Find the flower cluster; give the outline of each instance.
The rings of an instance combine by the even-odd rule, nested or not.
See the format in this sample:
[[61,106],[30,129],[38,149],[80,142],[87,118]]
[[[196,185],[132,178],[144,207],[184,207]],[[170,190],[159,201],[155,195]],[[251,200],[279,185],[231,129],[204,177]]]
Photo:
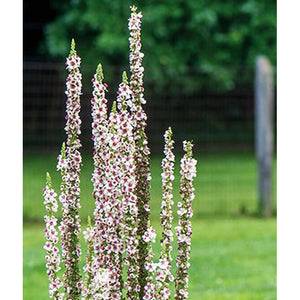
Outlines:
[[173,198],[174,165],[175,157],[172,151],[174,147],[174,142],[172,139],[172,131],[170,126],[164,135],[165,142],[165,146],[164,151],[165,157],[162,161],[162,183],[163,197],[161,205],[161,212],[160,216],[162,229],[163,229],[161,243],[161,257],[159,265],[159,270],[157,275],[158,283],[159,283],[158,292],[160,296],[160,299],[170,299],[171,294],[170,291],[170,281],[173,281],[173,277],[170,272],[171,268],[172,256],[172,244],[173,240],[172,223],[173,218],[172,211],[172,207],[174,203]]
[[175,283],[176,292],[175,297],[176,300],[181,300],[188,299],[188,269],[190,265],[189,261],[190,257],[190,252],[192,231],[191,218],[193,214],[192,205],[192,201],[195,196],[194,194],[193,179],[196,175],[196,165],[197,161],[192,157],[192,143],[184,141],[183,144],[183,148],[186,153],[181,160],[181,184],[180,188],[181,200],[178,205],[179,226],[175,227],[178,243],[178,255],[176,261],[177,269]]
[[141,51],[141,20],[142,16],[141,12],[137,13],[137,8],[132,6],[128,25],[130,34],[129,40],[130,50],[129,58],[131,75],[130,80],[130,86],[132,93],[132,102],[130,106],[133,122],[133,132],[136,148],[135,156],[136,166],[136,170],[135,174],[136,178],[136,195],[138,199],[138,217],[139,221],[138,230],[138,234],[140,241],[138,248],[139,254],[138,253],[139,259],[138,264],[140,269],[139,282],[141,290],[140,291],[140,297],[142,299],[144,287],[146,283],[147,271],[145,267],[145,263],[147,259],[149,247],[142,237],[147,228],[150,212],[147,208],[150,200],[150,181],[151,179],[149,157],[150,151],[148,145],[148,140],[145,131],[147,117],[142,106],[147,102],[144,98],[143,78],[144,74],[144,69],[142,65],[142,60],[144,55]]
[[95,286],[97,290],[97,294],[94,294],[94,295],[93,299],[110,300],[110,286],[109,286],[111,279],[111,273],[106,269],[100,268],[97,272],[95,276],[93,281]]
[[[75,50],[75,43],[73,39],[72,41],[70,54],[66,62],[66,67],[69,72],[66,82],[66,92],[67,97],[66,106],[67,115],[66,116],[66,121],[67,119],[65,130],[67,134],[67,146],[72,147],[71,152],[73,152],[81,146],[79,139],[77,137],[81,132],[80,128],[81,122],[79,114],[80,112],[80,98],[82,86],[81,79],[82,81],[82,76],[79,70],[81,61]],[[72,64],[72,67],[69,65]]]
[[68,71],[71,71],[76,69],[80,67],[81,62],[81,58],[75,54],[74,49],[75,48],[71,49],[71,54],[67,59],[65,64]]
[[[123,81],[119,87],[117,101],[113,105],[112,110],[107,121],[107,109],[105,95],[106,86],[102,83],[103,77],[102,68],[98,68],[93,83],[94,87],[92,103],[94,154],[94,163],[95,167],[92,180],[94,185],[94,195],[96,202],[94,217],[95,224],[93,232],[94,248],[94,256],[92,266],[93,279],[90,285],[97,294],[101,291],[101,287],[97,287],[97,276],[99,269],[109,271],[109,288],[108,295],[113,299],[119,299],[124,285],[122,273],[123,265],[128,266],[128,282],[137,278],[136,261],[131,260],[136,257],[136,248],[138,243],[136,232],[137,213],[135,192],[134,159],[134,153],[135,149],[133,141],[131,119],[127,109],[131,94],[127,81],[126,75],[123,75]],[[138,288],[138,283],[136,279],[135,284],[131,282],[127,288],[127,294],[131,295],[130,299],[134,299],[133,295]],[[133,291],[132,286],[136,286]]]
[[[164,300],[170,299],[171,297],[171,292],[170,288],[169,283],[175,279],[171,273],[171,266],[167,259],[165,258],[161,258],[157,264],[156,273],[156,279],[157,295],[157,299]],[[165,251],[164,246],[163,247],[162,251]]]
[[[184,142],[185,154],[181,161],[181,201],[178,205],[179,225],[176,229],[178,244],[177,271],[175,280],[171,272],[173,235],[172,230],[172,219],[174,168],[175,157],[173,153],[174,144],[171,127],[166,131],[164,137],[165,141],[164,156],[162,163],[162,198],[160,218],[162,227],[161,250],[159,260],[155,263],[152,245],[156,240],[156,233],[149,220],[150,210],[150,172],[148,140],[145,131],[147,117],[142,106],[146,102],[144,98],[142,58],[140,29],[142,15],[133,5],[129,21],[130,39],[130,83],[125,72],[117,92],[117,98],[108,117],[106,93],[108,87],[103,81],[105,77],[100,63],[92,80],[93,88],[93,96],[91,100],[93,153],[94,167],[92,178],[95,205],[93,221],[89,216],[87,227],[83,234],[87,247],[85,264],[83,268],[85,275],[82,281],[79,266],[81,254],[79,239],[81,228],[79,215],[80,201],[80,175],[82,159],[79,150],[81,144],[79,139],[81,122],[80,117],[81,74],[79,70],[81,61],[75,50],[75,43],[72,41],[70,54],[65,64],[69,73],[66,84],[66,127],[67,141],[63,143],[57,166],[62,178],[59,198],[62,210],[62,218],[59,226],[61,243],[61,250],[58,245],[59,235],[56,229],[57,219],[54,215],[58,209],[57,196],[51,186],[50,176],[47,174],[47,183],[44,192],[44,203],[48,214],[45,217],[46,228],[45,233],[46,241],[45,245],[50,298],[71,300],[86,299],[170,300],[171,296],[170,282],[175,281],[176,294],[175,299],[187,299],[188,274],[191,234],[192,201],[194,197],[193,179],[196,175],[196,161],[192,156],[192,143]],[[63,281],[56,274],[60,269],[60,260],[61,256],[63,264]]]
[[90,217],[88,217],[88,224],[86,229],[83,233],[87,246],[86,263],[83,269],[86,274],[83,286],[82,295],[82,300],[92,299],[110,300],[110,272],[106,269],[99,266],[99,261],[96,257],[94,251],[94,242],[95,232],[96,228],[92,226]]
[[105,243],[108,227],[107,220],[108,210],[107,199],[105,191],[106,183],[105,179],[106,167],[106,157],[108,157],[107,146],[108,131],[107,122],[107,100],[105,94],[107,88],[107,84],[103,83],[104,76],[101,64],[99,64],[93,79],[92,78],[93,88],[93,98],[91,99],[92,113],[92,139],[94,143],[94,151],[93,155],[94,163],[94,170],[92,179],[94,190],[93,195],[95,199],[94,222],[94,227],[91,238],[93,239],[93,250],[92,263],[90,272],[93,279],[89,286],[90,292],[94,297],[100,297],[102,290],[97,276],[99,269],[102,269],[107,266],[107,262],[109,258],[109,254],[105,250],[107,246]]
[[44,203],[48,213],[44,218],[46,226],[44,233],[45,233],[46,242],[43,248],[47,251],[46,259],[46,263],[47,273],[49,280],[49,297],[56,299],[63,299],[64,294],[59,291],[63,284],[57,275],[57,273],[60,269],[60,256],[59,249],[57,246],[58,240],[58,233],[56,229],[57,223],[57,219],[54,215],[58,207],[56,199],[57,195],[51,186],[51,179],[49,174],[47,172],[46,185],[43,191]]
[[135,173],[136,167],[134,159],[135,159],[135,143],[133,137],[133,128],[132,115],[129,113],[128,108],[131,104],[131,100],[132,92],[128,84],[126,72],[124,72],[122,82],[119,86],[118,92],[117,103],[119,114],[119,123],[117,136],[118,134],[121,138],[121,142],[119,150],[120,160],[120,172],[122,179],[120,183],[122,207],[122,212],[124,217],[122,227],[123,225],[123,241],[125,250],[124,259],[124,266],[128,267],[127,272],[127,278],[124,287],[127,291],[126,295],[128,299],[139,299],[140,286],[138,280],[139,271],[138,258],[138,244],[139,242],[137,233],[138,219],[137,198],[135,194],[136,190],[136,182]]
[[86,263],[83,269],[86,274],[85,276],[85,280],[84,280],[82,293],[83,299],[89,299],[93,296],[91,286],[92,279],[94,274],[93,273],[93,261],[94,245],[93,241],[94,229],[91,224],[91,220],[89,216],[88,219],[88,225],[86,229],[83,233],[84,238],[87,245]]
[[154,256],[154,255],[152,247],[152,243],[155,243],[156,235],[154,228],[151,226],[150,221],[148,221],[146,233],[143,236],[143,240],[144,240],[147,246],[146,250],[148,254],[146,257],[146,261],[144,263],[146,271],[147,271],[145,281],[144,289],[142,295],[142,299],[144,300],[148,300],[157,299],[156,290],[157,292],[155,277],[157,264],[153,262]]
[[147,137],[145,132],[147,116],[143,109],[142,105],[146,104],[146,101],[144,97],[143,79],[144,73],[144,69],[142,65],[142,62],[144,55],[141,51],[141,20],[142,16],[141,12],[137,13],[136,11],[136,7],[132,5],[131,10],[131,15],[129,19],[129,26],[130,36],[129,40],[130,50],[129,58],[131,75],[130,82],[130,86],[132,93],[132,100],[131,111],[133,119],[134,131],[134,138],[137,143],[136,145],[138,150],[145,156],[149,156],[150,152],[148,145]]
[[[92,234],[93,244],[93,255],[91,267],[92,280],[88,287],[90,295],[91,293],[94,299],[102,299],[103,290],[99,273],[101,269],[109,273],[107,289],[105,289],[108,299],[120,299],[121,295],[122,278],[121,273],[121,260],[122,252],[124,251],[121,238],[121,227],[122,219],[119,182],[120,182],[119,171],[119,164],[117,147],[121,141],[115,135],[115,128],[113,122],[117,120],[116,103],[114,105],[108,121],[104,117],[98,127],[99,131],[107,123],[106,136],[104,136],[103,145],[99,144],[97,146],[94,138],[94,164],[95,166],[92,180],[94,184],[94,195],[96,202],[94,217],[95,224]],[[93,121],[95,125],[95,120],[94,116],[97,116],[100,106],[95,106]],[[99,132],[94,131],[96,135]],[[95,139],[98,136],[94,135]]]
[[143,240],[147,243],[151,242],[154,243],[156,239],[156,233],[153,227],[151,225],[144,234],[143,236]]
[[81,80],[81,74],[79,70],[80,64],[80,59],[76,53],[74,40],[72,40],[70,55],[67,59],[66,65],[69,72],[66,84],[67,88],[66,93],[67,97],[66,106],[66,125],[65,129],[67,136],[67,143],[63,145],[61,153],[58,158],[58,162],[57,169],[61,171],[62,180],[61,189],[61,193],[59,198],[62,204],[63,213],[61,223],[59,228],[61,232],[62,255],[65,268],[64,276],[65,290],[68,299],[79,299],[81,292],[82,285],[79,264],[81,253],[81,248],[79,242],[80,222],[79,218],[80,198],[80,185],[81,155],[78,150],[81,146],[78,136],[81,133],[80,128],[81,122],[79,114],[80,110]]

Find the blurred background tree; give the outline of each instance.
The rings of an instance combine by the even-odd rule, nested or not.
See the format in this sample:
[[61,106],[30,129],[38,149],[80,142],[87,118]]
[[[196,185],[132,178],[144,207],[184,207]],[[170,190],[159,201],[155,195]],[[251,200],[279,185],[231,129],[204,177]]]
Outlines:
[[41,47],[42,53],[47,54],[54,58],[64,58],[68,52],[70,41],[73,36],[77,42],[77,47],[84,63],[94,68],[97,58],[105,66],[128,67],[128,31],[126,26],[129,15],[129,6],[134,3],[143,13],[143,50],[146,54],[144,61],[144,65],[147,70],[145,79],[147,84],[158,90],[165,88],[175,92],[179,90],[187,92],[194,92],[205,89],[232,89],[238,87],[253,85],[253,73],[245,71],[248,67],[252,69],[255,57],[258,53],[268,56],[273,64],[276,65],[276,2],[272,0],[223,1],[215,0],[167,0],[163,1],[153,0],[136,1],[122,0],[53,0],[52,4],[58,15],[56,19],[46,26],[45,38]]

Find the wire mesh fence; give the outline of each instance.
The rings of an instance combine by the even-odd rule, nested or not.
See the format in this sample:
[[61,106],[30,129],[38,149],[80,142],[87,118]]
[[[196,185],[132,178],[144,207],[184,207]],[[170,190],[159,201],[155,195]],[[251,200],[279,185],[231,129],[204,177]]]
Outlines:
[[[145,108],[148,115],[148,125],[147,129],[151,148],[153,153],[161,151],[163,133],[168,126],[172,126],[176,140],[192,139],[197,147],[202,150],[209,149],[245,149],[252,150],[254,133],[253,98],[253,89],[241,89],[228,92],[202,92],[190,94],[184,93],[178,93],[174,94],[158,92],[146,88],[145,94],[147,101]],[[24,62],[24,152],[36,151],[48,151],[55,150],[57,146],[64,138],[64,133],[65,79],[66,73],[62,65],[56,63]],[[91,147],[90,110],[91,84],[87,83],[83,88],[81,117],[83,121],[81,138],[85,148]],[[115,81],[109,89],[108,98],[111,103],[115,96],[117,83]],[[92,78],[92,74],[84,74],[85,79]]]
[[[145,107],[148,117],[148,124],[147,131],[151,151],[154,157],[162,156],[163,142],[163,134],[169,125],[173,128],[176,152],[180,151],[182,141],[186,139],[193,140],[195,147],[195,153],[199,161],[199,166],[197,183],[199,192],[199,199],[194,208],[196,214],[208,214],[212,213],[227,214],[255,212],[257,200],[256,183],[257,178],[254,151],[254,97],[252,88],[245,88],[224,92],[204,91],[196,93],[177,92],[173,93],[158,92],[146,86],[145,95],[147,102]],[[66,72],[63,64],[46,62],[24,62],[23,77],[23,134],[24,156],[32,157],[32,153],[58,153],[61,144],[65,139],[64,127],[65,123],[65,82]],[[91,132],[90,100],[92,90],[90,80],[93,76],[92,72],[83,72],[84,85],[81,101],[82,136],[83,152],[90,153],[92,149]],[[118,82],[109,78],[119,78],[121,74],[121,69],[110,70],[106,81],[109,85],[109,91],[107,95],[110,105],[115,98]],[[39,191],[41,187],[36,186],[29,191],[24,191],[24,210],[32,211],[32,198],[40,199]],[[31,174],[24,165],[24,180]],[[153,178],[154,185],[159,184],[159,178]],[[274,192],[274,204],[277,197]],[[29,213],[28,218],[35,216]]]

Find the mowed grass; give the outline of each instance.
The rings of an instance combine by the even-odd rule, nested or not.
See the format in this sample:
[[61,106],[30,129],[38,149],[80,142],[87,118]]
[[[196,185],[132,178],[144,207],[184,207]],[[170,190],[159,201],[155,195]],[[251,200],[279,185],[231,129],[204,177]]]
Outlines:
[[[245,215],[255,213],[257,206],[257,168],[255,158],[252,153],[245,153],[232,153],[210,154],[204,153],[196,156],[198,161],[197,170],[197,176],[194,183],[196,196],[193,202],[194,213],[196,218],[205,215],[239,215],[242,211]],[[43,205],[42,192],[45,182],[45,175],[47,171],[52,175],[54,189],[59,192],[60,180],[60,175],[56,170],[56,155],[51,154],[35,155],[30,155],[26,154],[23,160],[23,208],[24,220],[42,221],[45,210]],[[93,169],[93,164],[92,157],[84,155],[83,162],[81,180],[81,201],[82,207],[80,211],[82,220],[86,220],[88,215],[92,215],[94,207],[94,201],[92,195],[92,189],[91,176]],[[161,157],[155,156],[151,158],[151,171],[152,175],[151,188],[151,204],[152,218],[157,219],[159,216],[161,197]],[[174,198],[176,204],[179,199],[179,171],[180,155],[176,155],[174,191]],[[276,206],[276,163],[274,159],[273,176],[273,199],[274,209]]]
[[[193,232],[190,274],[189,300],[267,300],[276,300],[276,219],[267,220],[250,218],[238,218],[228,219],[224,218],[214,219],[197,219],[193,218]],[[42,224],[25,223],[23,230],[23,300],[41,300],[48,299],[48,284],[45,269],[45,263],[43,246],[44,240]],[[157,241],[160,237],[159,223],[155,220],[153,223],[158,232]],[[159,246],[157,242],[153,248],[157,256],[159,252]],[[174,258],[176,257],[176,246],[174,246]],[[82,265],[84,260],[83,256]]]
[[[219,300],[226,299],[235,300],[276,299],[276,219],[265,220],[246,217],[242,218],[237,216],[243,211],[250,214],[256,211],[257,197],[256,187],[257,183],[256,164],[254,155],[250,153],[233,153],[211,154],[196,155],[198,162],[197,171],[198,173],[194,183],[196,196],[193,202],[194,215],[193,220],[193,234],[190,276],[190,300]],[[48,288],[47,277],[45,273],[43,222],[45,211],[43,204],[42,191],[45,181],[45,173],[50,171],[53,181],[53,185],[58,193],[61,177],[56,171],[56,155],[47,155],[25,155],[23,166],[23,202],[24,224],[23,244],[24,274],[23,278],[24,300],[31,300],[48,299],[47,292]],[[157,242],[160,237],[159,216],[161,197],[161,157],[155,156],[151,158],[152,179],[151,184],[151,218],[158,233]],[[82,206],[80,213],[84,224],[88,215],[92,215],[94,207],[94,201],[92,197],[92,185],[90,180],[93,168],[92,158],[84,155],[81,179],[81,202]],[[176,155],[177,162],[175,169],[174,196],[175,204],[179,199],[179,165],[180,155]],[[276,208],[276,164],[274,160],[273,176],[274,190],[273,203]],[[159,253],[159,245],[155,244],[154,249],[157,256]],[[204,215],[209,215],[214,217],[205,219]],[[174,251],[174,260],[176,256],[176,245]]]

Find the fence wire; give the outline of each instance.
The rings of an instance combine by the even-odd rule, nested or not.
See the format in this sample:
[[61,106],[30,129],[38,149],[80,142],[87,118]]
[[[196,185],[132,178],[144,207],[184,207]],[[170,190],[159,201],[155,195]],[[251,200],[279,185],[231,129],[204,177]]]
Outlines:
[[[254,145],[254,97],[252,88],[235,90],[228,92],[220,92],[208,91],[189,94],[180,92],[175,94],[158,92],[146,87],[145,96],[147,103],[145,107],[148,117],[147,133],[152,154],[156,156],[162,155],[164,131],[171,125],[174,135],[176,152],[181,151],[181,142],[186,139],[194,140],[196,156],[199,160],[197,185],[199,192],[199,201],[195,204],[196,214],[217,213],[242,213],[255,211],[257,201],[256,182],[257,178],[255,159],[253,151]],[[61,144],[65,139],[65,82],[66,72],[63,64],[44,62],[24,62],[23,77],[24,81],[23,92],[23,138],[24,156],[34,153],[58,153]],[[93,74],[87,73],[82,75],[85,81],[81,102],[82,136],[83,152],[92,153],[91,132],[90,99],[92,90],[90,80]],[[116,95],[117,82],[112,82],[109,86],[108,98],[110,106]],[[24,190],[24,209],[31,211],[30,192]],[[121,70],[115,70],[114,78],[120,78]],[[24,165],[24,177],[29,175]],[[38,193],[35,198],[40,198]]]
[[[209,149],[229,149],[234,150],[242,148],[252,150],[253,146],[254,128],[253,111],[254,113],[253,89],[242,89],[229,92],[217,93],[212,91],[193,94],[178,93],[174,95],[166,93],[157,93],[147,88],[145,94],[147,101],[145,108],[148,115],[147,131],[151,148],[153,153],[159,153],[161,149],[164,130],[170,125],[173,129],[174,135],[177,140],[192,139],[197,147],[202,150]],[[64,138],[65,80],[66,73],[63,64],[39,62],[24,62],[24,148],[25,152],[36,151],[53,151]],[[81,117],[83,122],[81,138],[86,149],[91,146],[90,110],[91,85],[87,80],[88,84],[83,88]],[[117,83],[114,82],[107,96],[111,103],[115,97]],[[84,74],[84,78],[92,78],[92,74]]]

